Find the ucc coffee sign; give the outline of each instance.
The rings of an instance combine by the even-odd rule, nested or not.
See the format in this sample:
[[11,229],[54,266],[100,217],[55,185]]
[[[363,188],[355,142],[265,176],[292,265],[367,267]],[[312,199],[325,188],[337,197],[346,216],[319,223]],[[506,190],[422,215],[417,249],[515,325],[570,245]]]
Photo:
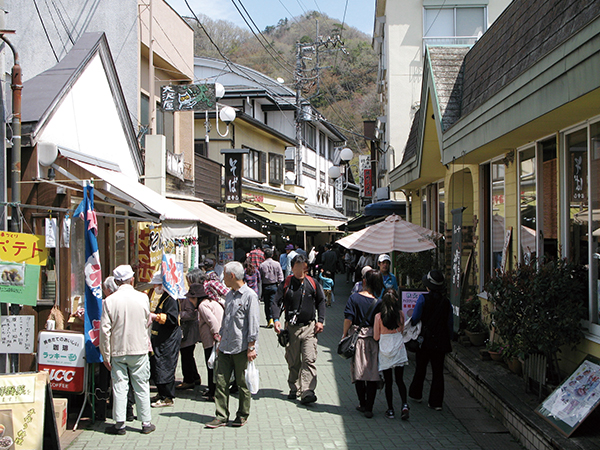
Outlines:
[[38,368],[49,373],[52,390],[79,393],[84,391],[85,352],[84,335],[80,333],[76,333],[65,331],[43,331],[39,333],[38,354]]

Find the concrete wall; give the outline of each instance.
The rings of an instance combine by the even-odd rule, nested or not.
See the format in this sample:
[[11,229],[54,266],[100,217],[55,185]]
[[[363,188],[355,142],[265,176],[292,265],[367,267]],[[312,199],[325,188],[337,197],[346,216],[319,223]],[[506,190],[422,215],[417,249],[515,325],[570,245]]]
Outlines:
[[[139,88],[138,81],[138,67],[137,2],[130,0],[66,0],[44,3],[38,2],[39,16],[34,2],[19,0],[6,0],[5,28],[15,30],[16,34],[9,37],[19,52],[23,74],[23,81],[30,79],[57,64],[68,52],[83,33],[103,31],[106,35],[133,123],[137,125]],[[42,23],[45,27],[48,36],[46,36]],[[12,55],[9,62],[12,66]]]

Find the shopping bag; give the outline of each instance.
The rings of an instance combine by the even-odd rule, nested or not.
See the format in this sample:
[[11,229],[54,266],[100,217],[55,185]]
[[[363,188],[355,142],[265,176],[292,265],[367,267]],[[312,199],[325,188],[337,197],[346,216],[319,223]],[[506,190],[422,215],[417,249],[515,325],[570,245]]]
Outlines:
[[218,350],[219,342],[217,342],[213,345],[211,354],[207,362],[207,364],[208,368],[213,369],[215,364],[218,352]]
[[248,363],[247,368],[245,372],[245,378],[246,384],[251,394],[257,394],[259,390],[259,371],[254,362],[252,361]]

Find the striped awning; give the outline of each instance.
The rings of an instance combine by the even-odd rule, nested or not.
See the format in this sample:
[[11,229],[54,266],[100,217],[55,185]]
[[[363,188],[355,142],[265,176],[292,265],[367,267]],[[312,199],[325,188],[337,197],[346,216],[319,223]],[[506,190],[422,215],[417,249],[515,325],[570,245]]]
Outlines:
[[442,236],[440,233],[419,226],[406,221],[396,215],[392,215],[387,217],[384,221],[371,226],[339,240],[336,242],[345,247],[373,254],[387,253],[392,251],[396,251],[412,253],[435,249],[436,247],[434,241]]

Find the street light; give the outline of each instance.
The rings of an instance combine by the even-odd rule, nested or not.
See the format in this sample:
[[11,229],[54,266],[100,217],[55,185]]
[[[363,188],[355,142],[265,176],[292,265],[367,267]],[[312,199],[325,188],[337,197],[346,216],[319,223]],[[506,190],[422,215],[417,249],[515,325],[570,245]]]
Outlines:
[[[222,105],[220,112],[218,102],[225,94],[225,89],[223,85],[219,83],[215,83],[216,111],[215,117],[216,125],[216,130],[219,135],[224,138],[229,135],[229,125],[236,119],[236,113],[235,109],[227,105]],[[208,115],[210,111],[206,110],[205,113],[205,125],[206,133],[205,135],[206,151],[208,151],[210,124]],[[226,124],[226,131],[222,134],[219,129],[219,119]]]
[[342,177],[342,190],[346,189],[348,185],[348,178],[346,175],[349,168],[349,161],[354,157],[354,153],[351,149],[346,147],[340,151],[340,165],[330,167],[328,171],[329,178],[336,180]]

